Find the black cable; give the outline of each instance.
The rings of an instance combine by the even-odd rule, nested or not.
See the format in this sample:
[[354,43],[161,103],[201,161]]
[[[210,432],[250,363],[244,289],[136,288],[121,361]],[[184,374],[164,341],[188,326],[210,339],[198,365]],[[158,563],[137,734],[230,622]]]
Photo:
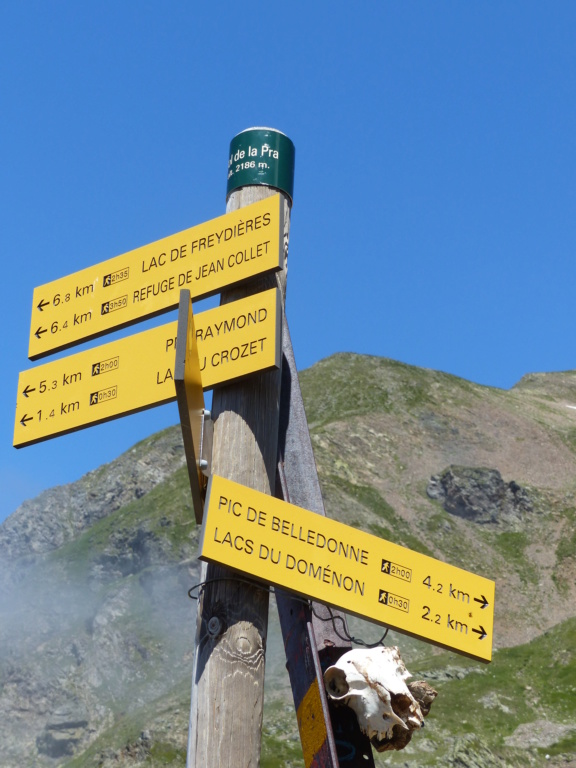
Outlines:
[[[198,600],[205,586],[214,583],[224,581],[228,581],[241,582],[268,592],[273,593],[273,588],[259,584],[250,580],[234,576],[236,577],[222,577],[205,581],[195,585],[188,590],[188,597],[193,600]],[[198,589],[199,589],[199,593],[197,597],[191,593]]]
[[[324,604],[329,613],[328,617],[320,616],[314,609],[314,602],[296,595],[291,595],[291,597],[307,605],[315,617],[321,621],[326,622],[332,622],[333,631],[339,639],[345,642],[349,642],[370,649],[383,645],[388,633],[389,629],[388,627],[378,642],[370,644],[349,634],[345,628],[346,624],[342,616],[334,614],[331,607]],[[195,585],[188,590],[188,594],[189,598],[197,601],[205,587],[210,584],[222,581],[232,581],[245,583],[273,594],[275,591],[273,587],[262,585],[250,580],[239,577],[222,577],[205,581]],[[337,618],[341,622],[344,635],[340,634],[336,626]],[[199,591],[198,596],[191,594],[198,589]]]
[[[310,608],[315,617],[323,622],[327,622],[331,621],[333,629],[338,638],[344,641],[356,644],[369,649],[383,645],[383,643],[388,634],[389,628],[386,629],[380,640],[375,643],[367,643],[360,638],[357,638],[351,635],[344,629],[346,625],[342,617],[333,613],[331,607],[327,605],[325,606],[330,614],[327,618],[321,616],[314,610],[313,603],[309,601]],[[339,619],[345,632],[344,636],[340,634],[336,626],[336,619]]]

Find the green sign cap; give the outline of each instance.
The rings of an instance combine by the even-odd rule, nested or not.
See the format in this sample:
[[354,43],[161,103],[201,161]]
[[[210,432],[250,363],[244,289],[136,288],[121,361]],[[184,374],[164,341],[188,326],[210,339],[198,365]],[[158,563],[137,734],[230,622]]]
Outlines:
[[294,164],[295,150],[293,142],[283,133],[271,128],[256,127],[247,129],[236,135],[231,141],[228,168],[227,197],[238,188],[251,185],[263,185],[276,188],[288,195],[291,202],[293,198]]

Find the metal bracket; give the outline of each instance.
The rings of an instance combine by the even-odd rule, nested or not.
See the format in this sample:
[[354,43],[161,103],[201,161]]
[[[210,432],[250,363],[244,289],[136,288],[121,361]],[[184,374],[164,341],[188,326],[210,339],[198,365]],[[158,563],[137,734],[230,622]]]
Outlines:
[[212,465],[213,435],[214,423],[211,417],[211,413],[208,409],[203,409],[201,422],[200,445],[200,456],[198,461],[200,470],[205,479],[203,491],[205,490],[208,479],[211,473]]

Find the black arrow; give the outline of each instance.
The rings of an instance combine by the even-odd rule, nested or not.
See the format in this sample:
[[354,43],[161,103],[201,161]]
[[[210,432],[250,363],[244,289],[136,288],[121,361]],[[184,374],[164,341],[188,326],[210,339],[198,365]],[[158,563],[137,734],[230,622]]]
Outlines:
[[25,397],[28,397],[30,392],[36,391],[35,390],[35,388],[32,388],[28,385],[26,385],[26,387],[22,392]]
[[484,595],[483,596],[482,594],[481,599],[474,597],[474,601],[481,603],[481,609],[482,609],[486,608],[489,604],[488,600],[486,599]]
[[39,327],[36,332],[35,335],[38,339],[41,339],[41,335],[44,333],[46,333],[48,329],[43,329],[40,327]]
[[487,635],[487,634],[484,628],[480,624],[480,629],[477,629],[473,628],[472,631],[478,634],[479,638],[477,639],[481,640],[484,639]]
[[20,423],[25,427],[27,426],[27,422],[34,419],[33,418],[32,416],[28,416],[25,414],[21,420]]
[[50,302],[46,301],[44,301],[43,298],[37,306],[37,308],[42,312],[44,307],[49,305]]

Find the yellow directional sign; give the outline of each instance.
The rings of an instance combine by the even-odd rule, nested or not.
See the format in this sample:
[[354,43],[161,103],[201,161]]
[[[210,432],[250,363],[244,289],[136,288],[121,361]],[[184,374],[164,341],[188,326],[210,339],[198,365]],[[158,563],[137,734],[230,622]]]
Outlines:
[[203,390],[244,377],[256,372],[281,367],[282,310],[279,290],[274,288],[198,314],[194,320]]
[[[177,332],[177,321],[24,371],[19,376],[14,438],[14,447],[22,447],[58,435],[175,400],[174,369]],[[281,307],[279,290],[275,288],[201,313],[196,318],[196,331],[203,390],[258,372],[280,366],[281,351]]]
[[181,288],[190,290],[193,300],[216,293],[226,286],[281,267],[283,254],[283,209],[280,196],[276,195],[243,208],[41,286],[34,289],[28,357],[34,360],[84,341],[177,307]]
[[177,400],[194,510],[197,523],[201,523],[203,515],[203,505],[202,496],[206,481],[200,465],[205,408],[197,340],[191,299],[189,290],[181,290],[178,320],[174,377]]
[[225,565],[256,578],[438,645],[486,662],[491,660],[493,630],[494,582],[479,576],[253,490],[213,474],[209,482],[199,552],[200,558]]

